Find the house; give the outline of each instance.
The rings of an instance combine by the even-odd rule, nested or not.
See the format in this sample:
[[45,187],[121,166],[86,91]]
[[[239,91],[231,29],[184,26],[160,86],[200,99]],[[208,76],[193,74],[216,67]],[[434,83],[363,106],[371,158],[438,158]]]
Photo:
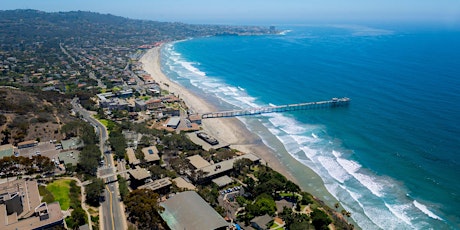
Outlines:
[[263,215],[265,216],[260,216],[256,217],[250,221],[252,227],[258,230],[263,230],[268,229],[270,228],[266,226],[274,219],[272,217],[267,214]]
[[145,104],[147,109],[154,110],[162,108],[165,108],[165,106],[160,99],[151,99],[145,102]]
[[187,158],[192,166],[196,169],[204,168],[205,167],[211,165],[211,164],[199,155],[192,155],[194,156],[187,157]]
[[30,229],[36,230],[41,229],[50,229],[57,226],[61,226],[64,227],[63,216],[59,202],[48,203],[40,202],[40,198],[37,181],[21,179],[0,184],[0,229],[5,230]]
[[147,179],[150,179],[151,176],[149,171],[143,168],[141,168],[138,166],[136,166],[136,168],[132,170],[128,171],[128,173],[130,176],[130,182],[131,180],[130,186],[134,189],[142,185],[144,185]]
[[252,154],[248,153],[225,161],[224,161],[214,164],[200,168],[195,170],[195,174],[199,171],[203,171],[200,173],[201,177],[198,177],[194,179],[202,183],[207,182],[215,178],[217,178],[226,175],[232,171],[233,169],[234,162],[240,159],[248,159],[254,164],[259,164],[260,162],[260,158]]
[[200,115],[196,114],[192,114],[191,116],[190,114],[188,118],[191,123],[194,123],[200,125],[202,124],[202,120]]
[[170,229],[195,229],[218,230],[225,230],[229,225],[205,200],[194,191],[188,191],[180,193],[159,204],[165,209],[159,214],[165,222],[166,222]]
[[150,147],[146,147],[141,150],[144,155],[144,160],[149,163],[153,163],[158,162],[160,161],[159,152],[156,146],[148,146]]
[[168,127],[175,129],[179,126],[180,121],[180,117],[171,117],[168,121],[166,125]]
[[140,164],[140,160],[135,156],[135,152],[134,152],[133,148],[127,148],[126,151],[128,159],[128,162],[131,167],[135,167],[135,166]]

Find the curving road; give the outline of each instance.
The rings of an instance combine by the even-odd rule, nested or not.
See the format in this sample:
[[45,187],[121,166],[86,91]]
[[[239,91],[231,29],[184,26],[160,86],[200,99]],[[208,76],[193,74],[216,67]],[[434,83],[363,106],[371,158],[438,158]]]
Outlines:
[[100,149],[105,158],[105,165],[98,170],[98,176],[102,176],[107,174],[111,174],[114,176],[110,176],[104,179],[106,183],[104,191],[104,200],[101,204],[100,213],[100,224],[101,229],[114,230],[120,230],[127,229],[126,218],[125,214],[120,201],[117,178],[114,174],[117,171],[114,165],[113,158],[106,144],[108,137],[108,133],[106,127],[92,116],[92,114],[81,106],[78,101],[78,98],[74,98],[71,103],[75,112],[79,114],[84,121],[88,122],[98,130],[100,141]]

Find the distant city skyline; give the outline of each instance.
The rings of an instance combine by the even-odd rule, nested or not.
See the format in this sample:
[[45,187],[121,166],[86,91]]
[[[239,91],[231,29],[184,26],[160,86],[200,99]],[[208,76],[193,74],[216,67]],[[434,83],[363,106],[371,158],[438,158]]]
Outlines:
[[23,9],[35,9],[48,12],[69,11],[74,11],[78,10],[112,14],[135,19],[143,19],[161,21],[169,21],[193,23],[228,24],[253,23],[258,24],[314,23],[319,22],[327,23],[350,22],[375,22],[432,23],[438,23],[453,26],[460,26],[460,0],[442,0],[438,1],[426,0],[378,0],[374,1],[358,0],[290,0],[286,1],[272,0],[234,0],[230,1],[212,0],[178,0],[174,1],[168,0],[133,0],[129,1],[115,0],[68,0],[64,1],[58,0],[15,0],[13,1],[3,1],[0,7],[1,10]]

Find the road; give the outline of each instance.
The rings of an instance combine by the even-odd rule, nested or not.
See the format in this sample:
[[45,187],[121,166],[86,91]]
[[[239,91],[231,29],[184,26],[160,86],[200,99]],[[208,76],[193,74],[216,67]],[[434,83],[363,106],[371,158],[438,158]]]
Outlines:
[[[105,185],[104,194],[105,199],[101,204],[101,208],[100,219],[101,229],[113,230],[126,229],[126,217],[119,198],[120,197],[118,187],[117,177],[114,175],[104,179],[104,182],[116,181]],[[116,172],[116,170],[112,156],[106,144],[108,139],[108,133],[106,127],[92,116],[86,109],[82,108],[77,99],[73,99],[71,103],[75,112],[81,115],[84,120],[88,122],[92,125],[97,128],[100,138],[100,149],[105,158],[105,164],[102,170],[99,170],[98,175],[102,176],[106,174],[112,174]]]

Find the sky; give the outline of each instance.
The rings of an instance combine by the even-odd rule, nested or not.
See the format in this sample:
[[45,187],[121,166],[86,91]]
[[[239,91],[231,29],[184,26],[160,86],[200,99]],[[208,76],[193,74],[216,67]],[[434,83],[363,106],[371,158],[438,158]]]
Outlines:
[[195,23],[218,24],[238,24],[242,23],[265,24],[305,23],[320,22],[332,23],[343,22],[393,22],[424,23],[440,23],[460,27],[460,0],[127,0],[2,0],[0,10],[19,9],[35,9],[50,12],[82,10],[103,13],[108,13],[129,18],[161,21]]

